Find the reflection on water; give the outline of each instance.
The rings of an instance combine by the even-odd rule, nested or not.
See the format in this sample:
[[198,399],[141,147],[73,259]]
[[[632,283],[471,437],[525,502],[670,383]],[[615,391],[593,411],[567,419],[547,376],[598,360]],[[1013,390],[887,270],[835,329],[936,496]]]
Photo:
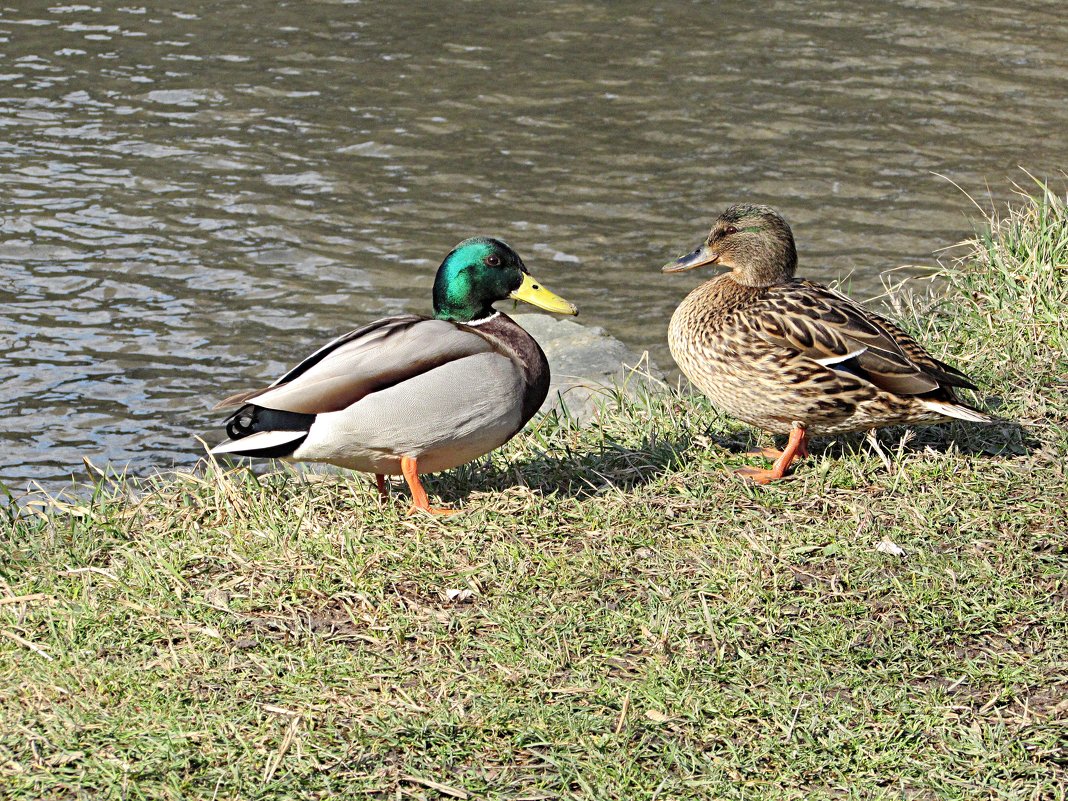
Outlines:
[[468,235],[491,232],[510,241],[544,280],[581,307],[584,321],[600,324],[668,366],[664,330],[673,306],[702,276],[663,277],[657,269],[667,258],[694,246],[718,211],[738,199],[773,203],[794,223],[805,274],[827,280],[851,274],[854,294],[874,293],[879,271],[906,263],[930,265],[932,253],[969,233],[969,203],[934,171],[983,196],[989,183],[1000,201],[1021,164],[1048,175],[1066,166],[1068,19],[1045,4],[952,3],[927,0],[892,5],[865,0],[851,4],[774,2],[755,15],[747,3],[560,2],[517,8],[506,2],[452,4],[448,16],[422,2],[126,5],[31,3],[0,10],[0,317],[4,459],[0,476],[17,489],[30,480],[52,482],[79,469],[82,454],[144,473],[196,459],[194,435],[212,431],[214,399],[269,379],[324,338],[388,313],[428,310],[434,268],[452,245]]

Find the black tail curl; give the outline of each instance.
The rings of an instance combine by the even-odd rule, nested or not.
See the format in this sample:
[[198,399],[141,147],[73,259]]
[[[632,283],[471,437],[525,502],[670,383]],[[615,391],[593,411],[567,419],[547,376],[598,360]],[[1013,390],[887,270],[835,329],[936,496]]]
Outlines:
[[[269,431],[301,431],[308,432],[316,418],[316,414],[307,414],[271,409],[249,404],[237,410],[226,422],[226,433],[231,440],[239,440],[258,432]],[[304,440],[306,436],[276,447],[256,451],[254,455],[258,457],[275,458],[290,455]]]

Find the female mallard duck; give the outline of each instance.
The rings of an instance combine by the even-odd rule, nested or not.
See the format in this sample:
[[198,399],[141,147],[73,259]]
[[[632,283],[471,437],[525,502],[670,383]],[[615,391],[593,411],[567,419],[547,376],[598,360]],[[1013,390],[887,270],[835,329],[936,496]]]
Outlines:
[[673,314],[669,329],[669,348],[682,371],[717,406],[740,420],[774,433],[789,433],[789,443],[783,451],[765,450],[760,454],[776,459],[772,470],[743,468],[737,472],[762,484],[782,477],[794,458],[807,456],[807,435],[851,432],[898,424],[934,423],[949,417],[978,422],[993,422],[989,416],[957,400],[954,387],[976,388],[963,373],[931,356],[905,331],[836,291],[811,281],[794,278],[798,258],[791,229],[779,212],[767,206],[742,204],[729,207],[716,221],[703,245],[662,268],[665,273],[681,272],[711,263],[731,269],[693,290]]
[[499,240],[481,237],[464,240],[451,251],[438,269],[433,291],[434,318],[406,315],[384,318],[331,341],[266,388],[242,393],[222,401],[216,408],[239,407],[226,423],[229,440],[214,448],[212,453],[327,463],[376,474],[379,490],[385,494],[384,474],[403,475],[411,489],[413,510],[447,514],[448,510],[431,508],[418,474],[449,469],[488,453],[514,436],[537,411],[547,395],[550,375],[546,357],[536,341],[507,315],[493,309],[492,303],[511,297],[553,312],[576,315],[575,307],[535,282],[516,252]]

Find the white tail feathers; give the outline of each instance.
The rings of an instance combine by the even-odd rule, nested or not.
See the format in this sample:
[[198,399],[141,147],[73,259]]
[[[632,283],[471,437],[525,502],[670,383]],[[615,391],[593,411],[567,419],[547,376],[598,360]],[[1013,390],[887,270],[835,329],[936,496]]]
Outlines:
[[212,448],[210,453],[216,455],[232,453],[242,455],[256,456],[259,451],[275,448],[301,439],[307,435],[307,431],[262,431],[240,439],[226,441]]
[[922,405],[926,408],[948,417],[974,422],[985,423],[994,423],[997,419],[984,413],[966,406],[941,401],[927,400],[921,400]]

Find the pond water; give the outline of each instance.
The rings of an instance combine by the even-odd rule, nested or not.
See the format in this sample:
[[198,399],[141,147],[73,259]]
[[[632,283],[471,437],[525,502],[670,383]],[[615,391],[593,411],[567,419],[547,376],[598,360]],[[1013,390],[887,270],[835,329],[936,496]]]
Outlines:
[[949,178],[990,206],[1011,196],[1011,181],[1030,182],[1019,166],[1055,179],[1068,162],[1068,17],[1059,3],[849,2],[700,3],[592,2],[426,4],[421,2],[159,2],[145,5],[108,3],[0,5],[0,412],[0,478],[17,492],[34,480],[53,487],[81,468],[82,456],[142,474],[192,462],[202,452],[195,435],[219,440],[216,399],[268,381],[328,337],[389,313],[429,310],[433,272],[445,253],[464,236],[487,233],[509,240],[540,280],[581,307],[583,322],[599,324],[668,368],[665,330],[672,308],[704,275],[661,276],[659,265],[696,245],[723,206],[743,200],[775,204],[795,226],[803,273],[823,281],[846,277],[859,298],[878,294],[880,272],[902,265],[933,266],[935,252],[968,236],[979,214]]

